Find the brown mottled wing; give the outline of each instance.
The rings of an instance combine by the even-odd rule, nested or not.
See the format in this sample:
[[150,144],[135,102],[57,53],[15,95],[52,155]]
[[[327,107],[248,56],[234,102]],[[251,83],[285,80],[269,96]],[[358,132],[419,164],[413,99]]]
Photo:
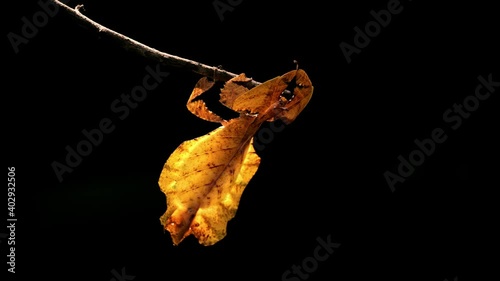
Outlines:
[[288,86],[281,80],[281,76],[278,76],[263,83],[251,89],[247,90],[239,84],[229,80],[225,85],[221,92],[221,102],[235,111],[242,113],[242,112],[254,114],[261,113],[274,103],[278,101],[279,96],[284,89]]
[[226,228],[228,221],[234,217],[243,191],[258,168],[260,160],[253,147],[251,138],[243,139],[245,134],[240,131],[252,122],[252,118],[243,117],[230,120],[226,126],[221,126],[208,134],[183,143],[174,151],[165,164],[159,179],[160,188],[167,196],[167,210],[160,220],[163,225],[170,233],[175,245],[181,242],[186,236],[193,234],[202,245],[211,245],[223,238],[226,234]]
[[243,73],[231,79],[226,82],[221,90],[220,97],[220,102],[228,108],[233,109],[234,100],[252,88],[252,84],[251,83],[252,79],[248,77]]
[[289,72],[282,76],[282,81],[288,85],[294,81],[295,86],[293,90],[293,98],[289,101],[281,105],[285,110],[284,110],[276,117],[282,120],[284,123],[289,124],[295,120],[296,118],[306,106],[309,102],[312,96],[313,90],[314,88],[306,72],[299,68],[295,73],[293,71]]
[[193,100],[210,89],[214,84],[214,82],[209,80],[207,77],[202,77],[196,84],[190,96],[186,105],[189,111],[198,117],[204,120],[208,121],[221,123],[225,121],[222,118],[208,109],[204,101],[199,99],[197,100]]

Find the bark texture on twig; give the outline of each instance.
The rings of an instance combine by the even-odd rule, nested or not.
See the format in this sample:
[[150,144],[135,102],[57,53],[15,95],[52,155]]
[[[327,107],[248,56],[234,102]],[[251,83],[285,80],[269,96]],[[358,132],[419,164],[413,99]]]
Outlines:
[[[49,0],[59,7],[59,9],[63,11],[79,24],[89,29],[90,31],[98,33],[99,36],[114,42],[118,45],[125,49],[141,56],[158,62],[167,66],[176,67],[194,72],[203,76],[214,78],[215,80],[224,82],[238,75],[221,69],[217,67],[203,64],[198,62],[173,55],[157,50],[126,36],[108,28],[94,21],[80,12],[84,5],[77,5],[74,9],[57,0]],[[251,80],[254,86],[261,84],[260,82]]]

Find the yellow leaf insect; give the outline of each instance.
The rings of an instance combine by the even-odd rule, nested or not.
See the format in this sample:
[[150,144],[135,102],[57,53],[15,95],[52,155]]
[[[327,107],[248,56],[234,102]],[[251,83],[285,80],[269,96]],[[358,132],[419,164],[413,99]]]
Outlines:
[[[226,236],[227,223],[235,216],[243,191],[257,170],[260,163],[260,159],[253,147],[253,138],[263,122],[281,120],[287,124],[292,123],[312,98],[313,86],[306,73],[301,69],[296,69],[251,88],[251,79],[241,74],[226,82],[220,94],[220,102],[229,108],[239,113],[239,117],[234,118],[227,121],[210,111],[201,99],[193,100],[210,89],[215,83],[204,77],[197,82],[187,103],[187,108],[198,117],[208,121],[221,123],[221,126],[205,135],[182,143],[170,156],[163,167],[159,180],[160,189],[167,197],[167,210],[160,218],[160,222],[166,230],[170,232],[174,245],[178,245],[183,239],[192,234],[198,239],[199,243],[206,246],[214,244]],[[284,94],[288,88],[290,93]]]

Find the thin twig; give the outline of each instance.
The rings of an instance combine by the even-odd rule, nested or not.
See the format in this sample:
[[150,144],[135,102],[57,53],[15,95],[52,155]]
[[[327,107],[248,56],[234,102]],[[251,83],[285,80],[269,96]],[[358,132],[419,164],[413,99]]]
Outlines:
[[[159,51],[146,45],[108,28],[92,20],[80,12],[80,10],[84,5],[77,5],[74,9],[57,0],[49,0],[70,16],[74,20],[79,24],[94,32],[97,32],[101,38],[108,39],[115,42],[123,48],[151,60],[157,61],[164,65],[185,69],[204,76],[214,78],[215,80],[224,82],[238,75],[224,70],[217,67],[207,65],[194,61]],[[260,82],[251,80],[254,86],[261,84]]]

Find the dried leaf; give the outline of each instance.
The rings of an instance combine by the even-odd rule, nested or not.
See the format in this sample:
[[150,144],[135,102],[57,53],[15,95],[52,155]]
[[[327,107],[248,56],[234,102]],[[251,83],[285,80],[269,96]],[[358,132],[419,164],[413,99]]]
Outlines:
[[293,97],[290,101],[281,99],[281,103],[280,107],[283,107],[287,109],[276,113],[275,118],[281,119],[284,123],[289,124],[295,120],[298,115],[299,115],[309,102],[312,96],[313,88],[312,84],[308,76],[304,70],[298,69],[296,72],[292,71],[287,73],[280,78],[283,82],[289,86],[293,84]]
[[193,90],[188,100],[187,105],[188,110],[198,117],[207,121],[216,122],[220,123],[225,121],[221,117],[211,111],[207,108],[205,102],[201,100],[192,101],[196,98],[210,89],[215,84],[213,81],[209,81],[207,77],[203,77],[198,81]]
[[169,158],[160,176],[160,185],[167,198],[167,211],[160,219],[162,223],[171,234],[174,244],[179,243],[192,232],[202,245],[211,245],[224,237],[226,233],[226,225],[229,220],[234,217],[242,192],[256,171],[261,160],[254,150],[251,136],[241,135],[240,130],[251,122],[253,118],[238,118],[230,121],[225,127],[221,127],[201,137],[182,143]]
[[[174,244],[177,245],[186,237],[193,234],[202,245],[212,245],[226,236],[227,222],[235,216],[243,191],[257,170],[261,160],[253,148],[253,137],[263,122],[279,118],[288,123],[293,121],[310,100],[313,90],[312,84],[304,71],[299,69],[267,81],[259,86],[249,89],[251,80],[242,74],[227,82],[221,92],[221,103],[240,113],[239,117],[226,121],[209,111],[202,100],[191,101],[213,86],[206,78],[202,78],[196,85],[188,101],[188,109],[202,119],[222,122],[222,126],[203,136],[183,142],[170,156],[164,165],[158,184],[167,197],[167,211],[159,218],[165,229],[170,232]],[[283,97],[283,91],[292,84],[293,98]]]
[[220,102],[228,108],[233,109],[233,104],[235,99],[242,94],[248,91],[252,86],[251,82],[252,80],[251,78],[247,78],[245,74],[243,73],[226,82],[223,89],[221,90],[220,97]]

